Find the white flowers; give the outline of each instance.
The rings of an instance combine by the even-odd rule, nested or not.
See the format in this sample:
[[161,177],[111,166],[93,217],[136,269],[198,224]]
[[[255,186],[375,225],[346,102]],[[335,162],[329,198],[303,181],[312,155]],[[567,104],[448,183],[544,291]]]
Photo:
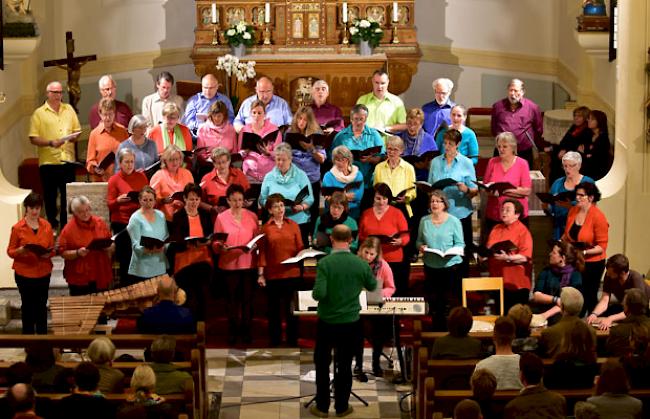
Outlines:
[[360,20],[358,26],[360,26],[362,28],[367,28],[371,25],[369,21],[365,19],[361,19],[363,20]]
[[353,23],[349,30],[353,43],[358,43],[361,41],[368,41],[372,47],[378,46],[382,39],[383,35],[383,30],[378,22],[372,19],[356,19]]
[[242,62],[235,56],[228,54],[224,56],[218,57],[216,68],[219,70],[223,70],[229,77],[234,76],[238,81],[244,82],[255,77],[256,75],[255,67],[256,63],[255,61]]
[[226,35],[229,36],[234,36],[236,34],[236,30],[231,28],[226,31]]
[[246,39],[251,39],[251,34],[247,32],[244,32],[243,34],[243,38]]
[[383,32],[381,28],[377,28],[373,31],[376,33],[381,33]]
[[354,26],[350,28],[349,31],[351,35],[354,35],[360,31],[355,27]]
[[226,30],[224,33],[229,45],[236,46],[243,44],[248,47],[254,45],[255,31],[254,27],[246,22],[242,20],[237,23]]
[[239,21],[236,26],[236,30],[238,33],[242,33],[246,32],[247,26],[245,21]]

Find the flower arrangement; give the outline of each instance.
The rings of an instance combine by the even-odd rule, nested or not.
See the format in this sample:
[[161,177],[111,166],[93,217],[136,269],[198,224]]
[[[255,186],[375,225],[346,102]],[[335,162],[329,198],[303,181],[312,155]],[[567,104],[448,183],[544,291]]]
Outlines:
[[349,30],[352,42],[356,44],[360,43],[362,41],[367,41],[371,47],[376,48],[383,37],[383,31],[378,22],[368,19],[356,19],[353,23]]
[[248,47],[254,46],[255,40],[255,30],[253,25],[249,24],[244,21],[240,21],[225,31],[225,37],[227,41],[230,46],[236,47],[242,44]]
[[238,83],[240,82],[244,83],[256,76],[255,66],[257,62],[250,60],[245,62],[240,61],[238,57],[228,54],[218,57],[216,66],[217,70],[225,71],[226,77],[226,94],[231,100],[233,107],[236,107],[239,99],[238,94]]

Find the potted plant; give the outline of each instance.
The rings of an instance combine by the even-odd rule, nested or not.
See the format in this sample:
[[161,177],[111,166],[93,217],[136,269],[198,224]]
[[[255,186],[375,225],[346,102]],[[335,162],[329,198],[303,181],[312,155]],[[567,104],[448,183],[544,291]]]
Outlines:
[[368,19],[358,19],[354,21],[352,26],[349,30],[352,42],[359,45],[361,55],[372,55],[372,49],[378,46],[383,36],[383,31],[378,22]]
[[233,52],[236,57],[240,57],[244,55],[246,47],[250,47],[254,45],[255,41],[255,30],[253,25],[249,24],[244,21],[240,21],[225,31],[225,37]]

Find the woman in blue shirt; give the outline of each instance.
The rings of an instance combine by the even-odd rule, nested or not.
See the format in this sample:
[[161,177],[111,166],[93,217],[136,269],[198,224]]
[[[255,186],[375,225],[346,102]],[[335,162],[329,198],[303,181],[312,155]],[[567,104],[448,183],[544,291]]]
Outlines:
[[[461,276],[458,268],[462,262],[464,243],[461,223],[456,217],[448,213],[450,205],[445,194],[441,191],[435,189],[430,196],[430,204],[431,214],[423,217],[420,222],[416,246],[423,255],[425,279],[424,289],[432,315],[432,323],[434,330],[446,331],[446,308],[448,303],[450,308],[460,305],[461,289]],[[443,253],[450,251],[451,254],[440,256],[432,251],[437,251]]]
[[439,150],[444,154],[444,135],[448,130],[453,129],[458,130],[462,136],[462,140],[458,148],[459,153],[471,159],[474,165],[478,163],[479,151],[478,143],[475,131],[464,125],[467,117],[467,109],[461,105],[455,105],[451,110],[450,116],[451,120],[451,125],[447,128],[440,129],[437,134],[435,140]]
[[432,161],[428,181],[432,184],[444,179],[452,179],[458,183],[445,187],[443,190],[449,202],[448,212],[460,220],[462,227],[465,246],[465,254],[460,274],[464,277],[468,274],[469,261],[468,256],[472,251],[473,243],[472,217],[473,209],[471,199],[479,192],[475,183],[476,179],[475,169],[470,159],[460,154],[458,148],[459,143],[462,143],[460,132],[454,129],[450,129],[444,133],[444,154],[437,157]]
[[[349,215],[357,221],[361,215],[360,207],[364,192],[364,179],[360,169],[354,163],[354,158],[350,150],[345,146],[341,145],[336,147],[332,152],[333,167],[324,175],[322,183],[322,188],[343,188],[348,201]],[[325,189],[323,193],[326,198],[325,207],[327,209],[329,205],[327,198],[330,194]],[[344,190],[347,186],[348,190]]]

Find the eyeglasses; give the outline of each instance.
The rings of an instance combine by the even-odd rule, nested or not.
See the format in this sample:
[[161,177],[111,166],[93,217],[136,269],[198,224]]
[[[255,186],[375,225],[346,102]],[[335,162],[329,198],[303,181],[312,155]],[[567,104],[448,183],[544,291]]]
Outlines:
[[61,94],[64,92],[60,91],[48,91],[48,93],[55,94]]
[[441,200],[431,200],[431,203],[435,203],[442,204],[445,202]]

